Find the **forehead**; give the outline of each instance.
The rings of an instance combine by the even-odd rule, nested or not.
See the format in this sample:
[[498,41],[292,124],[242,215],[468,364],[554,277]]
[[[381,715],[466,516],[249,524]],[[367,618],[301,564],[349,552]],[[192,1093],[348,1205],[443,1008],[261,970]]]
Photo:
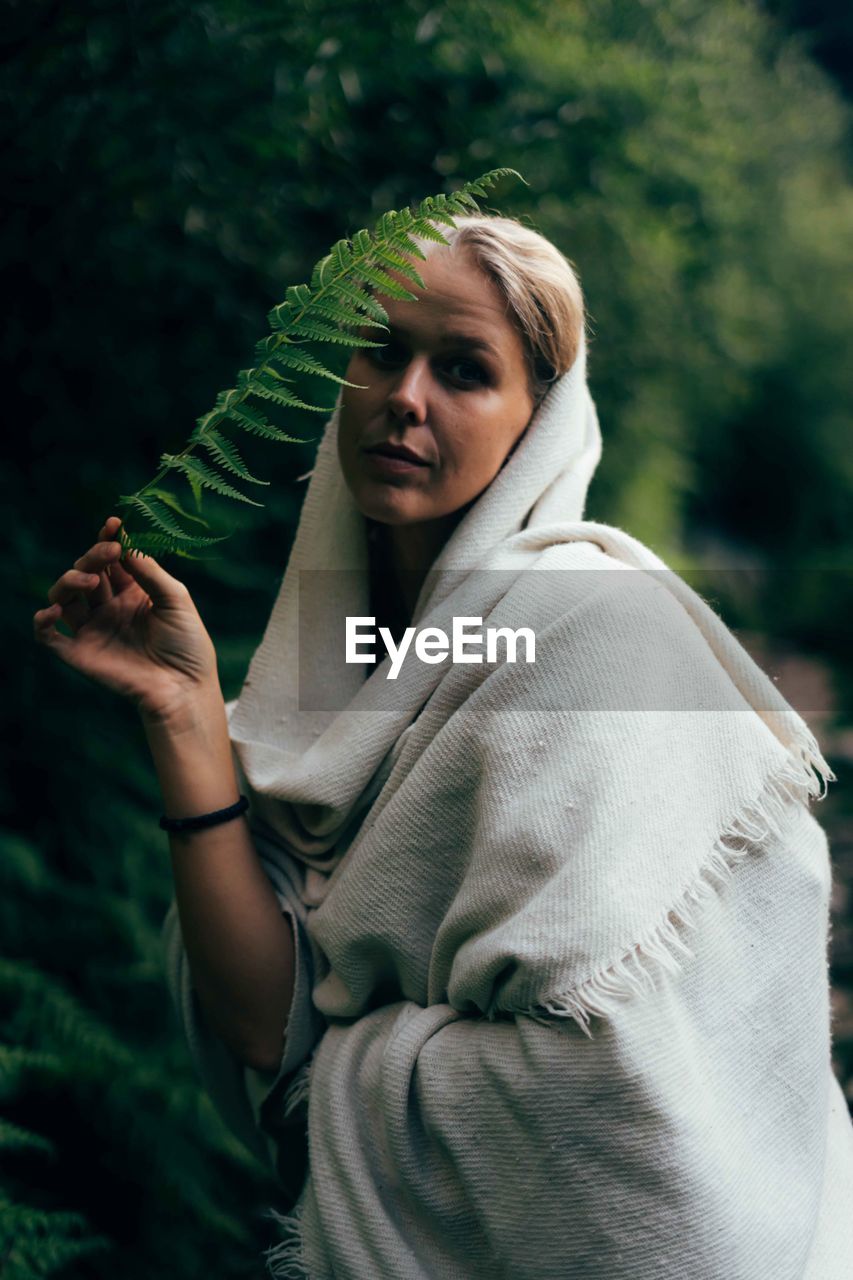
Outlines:
[[452,253],[440,246],[422,262],[418,260],[415,265],[428,288],[421,290],[402,277],[398,277],[417,297],[416,303],[382,297],[391,328],[414,338],[432,338],[438,341],[450,340],[450,335],[485,339],[491,346],[503,349],[520,343],[518,332],[509,315],[508,303],[496,283],[484,273],[467,253]]

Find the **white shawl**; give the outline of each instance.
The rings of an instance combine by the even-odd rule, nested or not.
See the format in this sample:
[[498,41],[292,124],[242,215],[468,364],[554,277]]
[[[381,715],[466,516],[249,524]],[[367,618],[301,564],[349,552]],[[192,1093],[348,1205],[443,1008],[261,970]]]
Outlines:
[[[827,943],[830,868],[825,837],[806,806],[832,776],[810,732],[709,607],[649,550],[620,530],[582,520],[586,491],[601,450],[582,349],[573,368],[552,387],[510,460],[455,529],[424,584],[411,622],[451,632],[453,616],[535,631],[536,662],[423,663],[411,649],[399,674],[344,662],[345,617],[369,615],[367,533],[337,464],[337,408],[327,424],[281,589],[238,701],[229,705],[231,739],[260,855],[298,929],[300,976],[281,1070],[273,1080],[245,1072],[255,1121],[277,1109],[282,1143],[298,1144],[300,1118],[308,1124],[309,1176],[268,1260],[272,1274],[323,1280],[629,1280],[842,1280],[853,1245],[850,1226],[832,1207],[853,1197],[853,1129],[830,1067]],[[172,990],[186,1011],[188,978],[172,911]]]

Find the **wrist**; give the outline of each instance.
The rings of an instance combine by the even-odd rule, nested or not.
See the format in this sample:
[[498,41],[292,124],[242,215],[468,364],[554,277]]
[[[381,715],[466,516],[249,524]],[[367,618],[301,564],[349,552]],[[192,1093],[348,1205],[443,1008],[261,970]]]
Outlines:
[[224,699],[219,682],[215,681],[174,692],[166,696],[139,703],[137,707],[143,727],[149,738],[177,737],[206,728],[223,720],[227,723]]
[[144,712],[143,720],[148,746],[160,786],[164,814],[171,818],[183,818],[220,810],[236,802],[240,795],[234,764],[224,700],[218,687],[199,694],[187,702]]

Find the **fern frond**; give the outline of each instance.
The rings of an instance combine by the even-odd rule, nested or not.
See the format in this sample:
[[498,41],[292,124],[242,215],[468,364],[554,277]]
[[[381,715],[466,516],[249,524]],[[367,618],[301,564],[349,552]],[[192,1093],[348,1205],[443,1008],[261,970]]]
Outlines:
[[338,292],[337,285],[332,285],[324,296],[316,298],[312,303],[310,313],[306,313],[304,318],[297,318],[288,304],[281,304],[270,312],[267,318],[271,328],[275,331],[291,332],[301,325],[316,318],[323,321],[327,320],[337,325],[354,327],[387,328],[385,324],[356,309],[349,299],[343,301],[343,295]]
[[377,233],[379,240],[393,241],[399,249],[426,261],[427,255],[418,243],[407,234],[414,220],[413,216],[409,210],[397,211],[392,210],[381,216],[378,224]]
[[[202,487],[195,477],[188,477],[190,487],[196,504],[196,508],[200,513],[202,506]],[[208,527],[207,522],[203,522],[205,527]]]
[[[267,350],[265,357],[266,362],[259,372],[269,371],[270,362],[332,380],[346,386],[354,387],[358,385],[329,370],[314,356],[295,344],[286,344]],[[257,345],[258,354],[265,354],[259,350],[272,340],[266,339]]]
[[208,488],[225,496],[255,506],[262,506],[263,504],[255,502],[236,489],[199,459],[185,455],[175,455],[163,454],[161,460],[169,469],[177,469],[189,477],[194,477],[204,488]]
[[185,520],[198,524],[207,529],[207,522],[192,513],[186,511],[181,505],[177,498],[167,490],[156,488],[158,489],[148,489],[144,492],[157,498],[173,510]]
[[138,494],[121,496],[119,501],[132,506],[141,512],[146,519],[158,529],[169,534],[173,538],[179,541],[192,541],[192,535],[188,534],[174,518],[171,514],[169,508],[157,498],[152,496],[150,490],[147,496],[143,497]]
[[[428,217],[434,221],[439,221],[451,227],[455,226],[455,220],[448,208],[448,201],[439,195],[434,197],[427,197],[423,204],[424,209]],[[464,210],[464,206],[459,206],[460,212]]]
[[311,406],[303,404],[284,384],[284,380],[271,370],[270,375],[262,374],[257,374],[253,380],[251,388],[252,394],[284,408],[297,408],[310,409],[328,414],[328,407],[322,406]]
[[322,318],[355,328],[365,327],[375,329],[387,329],[387,324],[373,318],[363,311],[356,311],[350,302],[342,300],[343,295],[338,294],[335,287],[329,290],[329,294],[334,296],[334,301],[328,298],[318,299],[312,309],[312,314]]
[[337,280],[326,292],[331,295],[343,297],[354,306],[363,310],[368,317],[385,326],[387,325],[388,313],[376,299],[355,281],[351,280]]
[[344,274],[351,266],[354,254],[354,248],[346,238],[342,238],[333,245],[330,254],[331,260],[337,274]]
[[248,432],[268,439],[298,443],[306,443],[304,441],[288,435],[272,425],[262,413],[253,407],[244,404],[229,411],[229,416]]
[[226,437],[212,430],[200,436],[200,442],[211,454],[216,462],[239,477],[249,482],[262,485],[268,485],[270,481],[260,480],[251,474],[233,443]]
[[396,271],[400,274],[405,276],[420,288],[425,290],[426,286],[420,274],[408,260],[401,254],[386,246],[378,245],[374,252],[375,259],[386,267]]
[[[291,381],[272,371],[262,373],[255,369],[248,369],[239,371],[237,380],[238,388],[245,396],[250,394],[269,399],[265,394],[263,388],[265,386],[274,391],[281,390],[284,397],[277,402],[289,407],[329,414],[328,406],[311,405],[303,401],[293,393],[279,385],[286,381]],[[236,405],[228,410],[229,415],[234,416]],[[238,406],[243,411],[246,407],[245,400]],[[300,443],[306,443],[303,439],[293,438]]]
[[426,218],[417,220],[412,229],[420,237],[446,246],[450,243],[439,230]]
[[273,425],[251,401],[262,400],[288,410],[329,413],[330,407],[305,403],[291,388],[291,373],[313,375],[353,389],[363,389],[327,367],[303,345],[307,342],[323,342],[354,348],[370,348],[385,345],[362,336],[362,328],[388,329],[388,314],[376,294],[403,301],[416,301],[418,297],[403,285],[398,276],[424,291],[426,284],[411,259],[427,259],[421,241],[448,245],[439,225],[455,227],[455,218],[479,211],[479,203],[501,179],[512,177],[525,181],[517,171],[506,167],[493,169],[454,192],[425,197],[416,208],[385,211],[371,230],[360,228],[351,237],[338,239],[312,269],[309,282],[287,287],[284,300],[266,314],[270,334],[255,345],[257,367],[239,371],[236,386],[218,394],[213,408],[199,419],[186,447],[178,454],[162,454],[159,474],[135,494],[121,496],[118,504],[127,512],[137,511],[154,527],[152,531],[130,532],[123,521],[119,534],[124,556],[134,549],[168,551],[188,557],[187,547],[208,545],[227,539],[190,534],[177,519],[210,529],[202,515],[192,515],[159,483],[173,470],[188,481],[200,514],[204,489],[258,507],[264,505],[250,499],[192,453],[201,446],[222,469],[252,484],[269,484],[251,474],[233,441],[218,429],[224,423],[264,438],[283,442],[306,443]]
[[184,558],[195,559],[186,549],[191,546],[196,547],[206,546],[227,540],[228,535],[216,537],[193,537],[188,540],[178,540],[169,534],[158,532],[134,533],[132,545],[119,535],[120,540],[125,549],[121,557],[138,552],[155,555],[166,554],[175,554]]
[[362,265],[357,270],[360,278],[372,284],[384,294],[390,297],[405,301],[415,301],[417,296],[401,285],[380,268],[370,265]]
[[354,335],[342,328],[334,328],[315,320],[293,322],[291,329],[291,334],[300,339],[304,338],[362,348],[372,348],[386,345]]

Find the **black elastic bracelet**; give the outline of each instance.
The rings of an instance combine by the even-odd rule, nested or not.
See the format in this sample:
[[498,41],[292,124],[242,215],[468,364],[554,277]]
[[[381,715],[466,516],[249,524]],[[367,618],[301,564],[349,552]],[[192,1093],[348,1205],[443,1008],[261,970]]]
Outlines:
[[159,824],[162,829],[169,832],[181,832],[202,830],[228,821],[242,814],[249,806],[249,802],[245,795],[241,795],[239,800],[229,807],[206,814],[185,818],[169,818],[164,815],[160,817]]

